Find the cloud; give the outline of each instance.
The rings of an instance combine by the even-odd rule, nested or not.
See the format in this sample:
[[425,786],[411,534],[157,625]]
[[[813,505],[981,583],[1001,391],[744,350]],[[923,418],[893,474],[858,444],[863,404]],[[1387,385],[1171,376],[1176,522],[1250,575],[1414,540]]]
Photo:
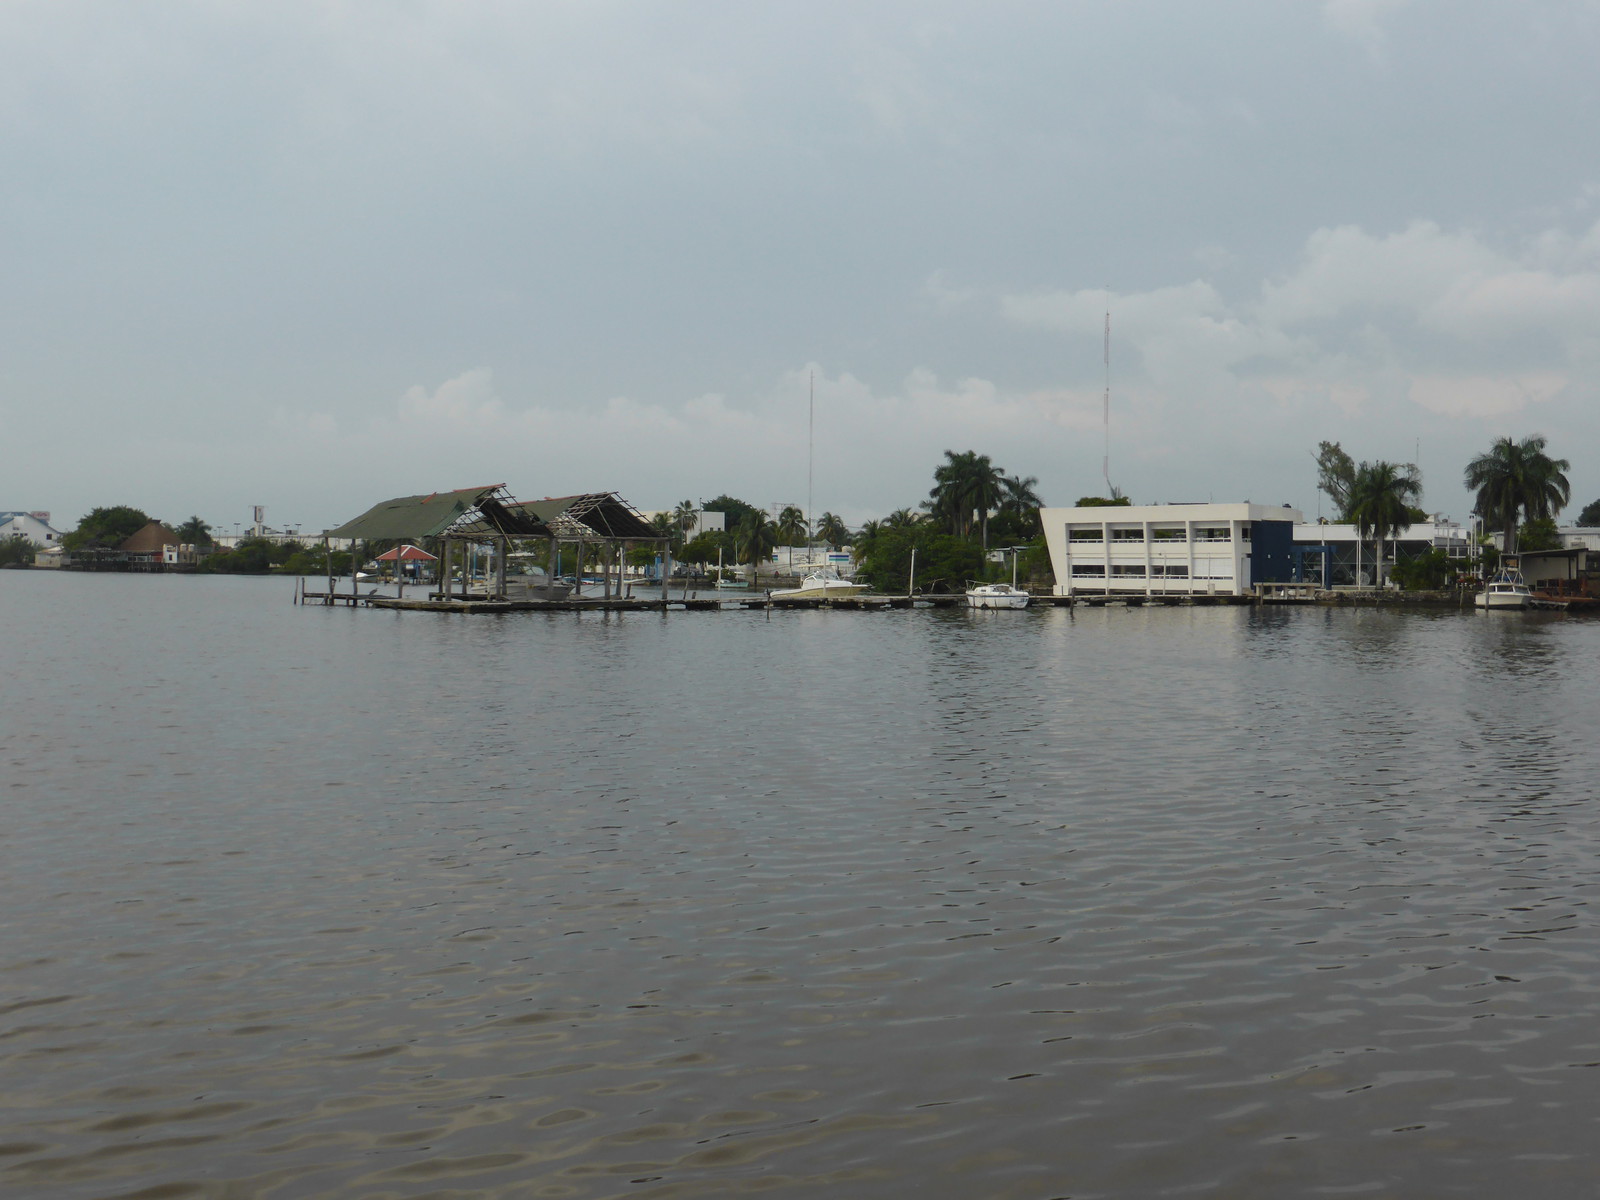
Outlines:
[[[1489,419],[1550,398],[1568,386],[1565,364],[1588,357],[1600,315],[1600,268],[1588,250],[1594,230],[1578,239],[1541,233],[1519,255],[1497,249],[1470,231],[1447,231],[1434,222],[1417,221],[1391,234],[1375,235],[1353,225],[1319,229],[1309,236],[1293,269],[1261,283],[1255,296],[1228,297],[1204,279],[1111,298],[1114,352],[1124,378],[1131,359],[1137,379],[1163,391],[1211,394],[1256,385],[1280,402],[1321,400],[1346,413],[1360,411],[1377,395],[1405,397],[1432,413],[1466,419]],[[1002,294],[996,301],[1001,316],[1015,324],[1083,335],[1098,332],[1107,298],[1103,292],[1086,289]]]
[[1384,61],[1388,46],[1387,34],[1384,23],[1386,17],[1406,4],[1408,0],[1323,0],[1322,17],[1324,25],[1335,32],[1354,41],[1364,49],[1370,60],[1376,63]]
[[1564,373],[1548,372],[1519,377],[1449,376],[1422,376],[1413,380],[1410,389],[1410,400],[1429,411],[1452,417],[1468,417],[1489,420],[1520,412],[1532,405],[1553,400],[1567,386],[1568,380]]
[[443,383],[431,392],[419,385],[409,389],[398,403],[396,418],[401,426],[420,429],[426,432],[479,433],[500,428],[505,422],[505,407],[495,390],[492,370],[477,367]]

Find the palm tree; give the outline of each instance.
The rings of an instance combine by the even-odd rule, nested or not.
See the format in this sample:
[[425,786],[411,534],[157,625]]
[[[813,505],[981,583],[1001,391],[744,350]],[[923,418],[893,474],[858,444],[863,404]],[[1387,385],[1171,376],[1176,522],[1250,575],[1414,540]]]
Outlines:
[[672,522],[679,532],[680,538],[687,537],[688,531],[696,524],[697,516],[697,509],[692,501],[685,499],[678,504],[673,511]]
[[796,506],[790,505],[783,508],[778,515],[776,525],[778,536],[791,546],[798,544],[808,536],[809,528],[803,511]]
[[1002,494],[1003,470],[994,464],[989,456],[970,451],[958,453],[946,450],[946,461],[934,469],[935,486],[930,492],[929,511],[957,536],[970,537],[974,523],[981,526],[983,544],[987,547],[987,525],[989,513],[998,507]]
[[1504,552],[1514,554],[1519,513],[1527,520],[1553,518],[1570,499],[1570,485],[1565,473],[1571,466],[1566,459],[1552,459],[1545,453],[1546,439],[1541,435],[1533,435],[1515,443],[1509,436],[1497,439],[1489,451],[1471,460],[1464,471],[1465,487],[1476,492],[1474,511],[1488,524],[1499,524],[1504,531]]
[[751,564],[751,586],[755,585],[760,562],[768,559],[777,544],[777,529],[765,513],[757,511],[750,514],[736,530],[735,550],[741,559]]
[[1000,483],[1002,492],[997,514],[1006,514],[1013,518],[1016,526],[1023,530],[1026,536],[1036,536],[1039,530],[1038,512],[1044,502],[1035,489],[1038,483],[1037,477],[1002,476]]
[[197,515],[191,515],[176,531],[181,543],[197,546],[206,546],[211,544],[211,526]]
[[1374,579],[1381,585],[1383,540],[1411,523],[1410,507],[1421,498],[1421,481],[1415,465],[1397,464],[1380,460],[1372,463],[1363,462],[1356,470],[1347,498],[1347,515],[1356,524],[1359,537],[1373,536],[1376,543]]
[[817,534],[833,551],[838,551],[849,538],[849,532],[844,520],[830,512],[824,512],[817,521]]
[[918,523],[922,519],[921,515],[908,508],[902,508],[894,511],[881,523],[883,527],[900,529],[907,528]]

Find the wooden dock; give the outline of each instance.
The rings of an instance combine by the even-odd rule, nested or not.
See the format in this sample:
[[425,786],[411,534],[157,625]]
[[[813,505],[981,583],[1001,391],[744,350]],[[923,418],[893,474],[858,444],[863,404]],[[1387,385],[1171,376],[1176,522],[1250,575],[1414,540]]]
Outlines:
[[[682,611],[789,610],[820,609],[869,612],[916,608],[965,608],[965,593],[902,595],[863,595],[823,598],[774,597],[764,593],[636,597],[569,597],[559,600],[498,600],[475,598],[405,597],[369,592],[295,590],[296,604],[376,608],[393,610],[466,613],[569,612],[645,612],[671,609]],[[1080,592],[1071,596],[1033,595],[1030,608],[1182,606],[1213,606],[1250,604],[1256,599],[1249,596],[1188,595],[1084,594]]]

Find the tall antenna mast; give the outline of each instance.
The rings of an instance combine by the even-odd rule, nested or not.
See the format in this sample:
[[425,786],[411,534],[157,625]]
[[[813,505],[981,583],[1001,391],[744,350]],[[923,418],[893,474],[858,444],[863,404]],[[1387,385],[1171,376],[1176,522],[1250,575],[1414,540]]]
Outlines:
[[1109,307],[1110,291],[1108,283],[1106,290],[1106,305],[1104,329],[1104,345],[1105,387],[1103,399],[1103,415],[1104,437],[1103,470],[1108,499],[1115,499],[1115,490],[1111,483],[1109,472],[1109,456],[1110,428],[1109,424],[1110,404],[1111,360],[1110,356],[1111,334],[1111,321]]
[[814,451],[814,370],[810,372],[809,383],[808,416],[808,482],[806,516],[808,555],[812,536],[813,473]]

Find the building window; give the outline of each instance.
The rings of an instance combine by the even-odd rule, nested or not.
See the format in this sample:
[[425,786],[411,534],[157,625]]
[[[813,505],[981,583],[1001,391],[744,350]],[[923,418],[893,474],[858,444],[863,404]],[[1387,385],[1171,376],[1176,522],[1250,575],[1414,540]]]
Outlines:
[[1104,577],[1105,571],[1103,564],[1073,564],[1071,574],[1075,577]]
[[1141,542],[1145,541],[1143,528],[1119,528],[1112,530],[1112,537],[1114,541],[1123,542]]
[[1144,577],[1146,573],[1144,564],[1117,564],[1112,567],[1113,576],[1134,577]]
[[1101,527],[1083,528],[1076,528],[1068,526],[1068,540],[1075,542],[1090,542],[1099,543],[1103,541],[1102,531]]
[[1182,526],[1175,528],[1152,528],[1151,533],[1152,540],[1159,541],[1175,541],[1182,542],[1187,540],[1186,531]]
[[1229,527],[1195,527],[1195,541],[1200,542],[1231,542]]

